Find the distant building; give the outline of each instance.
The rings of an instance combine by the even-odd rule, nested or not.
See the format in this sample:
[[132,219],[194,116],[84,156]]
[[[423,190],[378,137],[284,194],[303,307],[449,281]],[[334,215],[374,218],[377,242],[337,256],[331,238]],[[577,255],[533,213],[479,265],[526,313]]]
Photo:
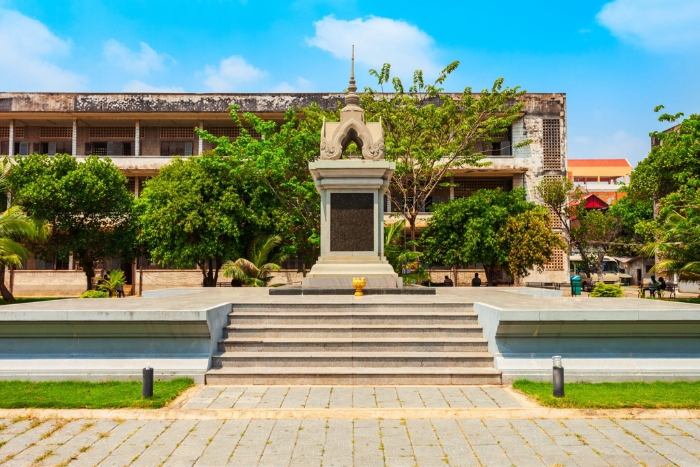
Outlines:
[[588,193],[595,195],[609,205],[610,205],[625,195],[618,192],[620,187],[628,184],[631,177],[632,167],[626,159],[568,159],[568,176],[573,181],[575,186],[579,187]]
[[[323,109],[334,109],[345,95],[338,93],[244,94],[37,93],[0,92],[0,155],[15,155],[68,153],[80,161],[89,155],[110,158],[127,178],[128,189],[138,198],[147,179],[154,176],[177,155],[196,156],[212,149],[213,145],[199,138],[194,131],[195,127],[202,128],[217,136],[237,137],[241,129],[234,126],[228,112],[230,104],[238,104],[241,110],[280,123],[288,109],[317,104]],[[567,164],[567,135],[566,96],[562,93],[529,94],[518,98],[524,105],[520,116],[504,134],[476,144],[475,150],[484,153],[490,165],[457,167],[448,181],[454,185],[450,188],[438,188],[426,201],[418,220],[419,229],[424,227],[434,205],[469,196],[476,190],[500,188],[507,191],[520,187],[525,188],[531,199],[534,187],[544,178],[565,177]],[[69,257],[47,260],[31,257],[23,269],[15,272],[14,291],[20,295],[68,295],[83,292],[85,277],[70,254]],[[144,289],[197,286],[201,284],[201,272],[197,270],[173,270],[142,260],[138,264],[124,263],[118,258],[106,258],[97,271],[123,268],[128,285],[136,285],[143,279]],[[563,282],[568,276],[568,263],[565,253],[558,250],[543,272],[532,271],[528,281]],[[282,282],[298,282],[302,276],[296,272],[301,265],[301,260],[291,259],[284,263],[284,271],[278,274]],[[479,264],[458,280],[459,285],[471,281],[474,271],[483,272]],[[388,207],[385,222],[394,221],[398,213],[390,211],[390,203],[384,203]],[[445,273],[441,271],[435,277],[441,281]],[[554,229],[562,228],[555,220]]]

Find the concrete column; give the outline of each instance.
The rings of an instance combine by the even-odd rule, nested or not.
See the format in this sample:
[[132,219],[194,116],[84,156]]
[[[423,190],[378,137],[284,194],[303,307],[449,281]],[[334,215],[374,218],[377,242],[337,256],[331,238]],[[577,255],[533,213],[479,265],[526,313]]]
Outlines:
[[[454,200],[454,186],[450,186],[450,200]],[[450,183],[453,184],[454,184],[454,177],[450,177]]]
[[[198,154],[196,155],[201,155],[203,151],[203,140],[201,136],[199,137],[198,146]],[[202,130],[203,128],[203,121],[200,121],[199,125],[199,129]]]
[[13,118],[10,122],[9,131],[9,146],[8,150],[9,156],[13,156],[14,154],[14,124],[15,122]]
[[136,119],[135,126],[135,140],[134,155],[136,156],[140,156],[140,121]]
[[72,150],[71,155],[75,157],[76,155],[77,157],[77,146],[78,142],[77,133],[77,119],[73,118],[72,139]]

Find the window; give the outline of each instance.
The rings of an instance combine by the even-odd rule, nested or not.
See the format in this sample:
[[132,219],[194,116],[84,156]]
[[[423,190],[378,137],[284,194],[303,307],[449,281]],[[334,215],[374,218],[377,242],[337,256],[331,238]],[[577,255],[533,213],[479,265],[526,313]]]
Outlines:
[[72,135],[73,127],[40,127],[39,137],[49,139],[71,139]]
[[40,154],[54,155],[57,154],[72,154],[72,143],[69,141],[62,141],[58,142],[48,142],[34,143],[34,152]]
[[[490,138],[481,142],[480,150],[488,157],[499,156],[512,156],[512,127],[509,127],[506,132],[495,134]],[[476,149],[479,149],[478,142]]]
[[177,139],[179,138],[186,139],[194,138],[194,131],[193,127],[160,127],[160,139]]
[[29,155],[29,142],[17,142],[19,143],[15,143],[15,154],[22,155]]
[[111,156],[132,156],[132,142],[91,142],[89,143],[85,143],[85,155]]
[[161,141],[161,156],[174,156],[178,155],[183,156],[188,156],[192,155],[193,147],[193,141]]
[[500,188],[504,191],[511,191],[513,187],[513,182],[512,178],[455,178],[453,182],[457,185],[454,189],[454,198],[460,198],[469,197],[473,192],[482,189],[493,189]]
[[89,137],[97,139],[107,139],[116,138],[131,139],[135,138],[135,127],[89,127]]
[[543,134],[542,138],[543,154],[543,166],[544,170],[562,170],[561,151],[560,124],[560,119],[543,119]]

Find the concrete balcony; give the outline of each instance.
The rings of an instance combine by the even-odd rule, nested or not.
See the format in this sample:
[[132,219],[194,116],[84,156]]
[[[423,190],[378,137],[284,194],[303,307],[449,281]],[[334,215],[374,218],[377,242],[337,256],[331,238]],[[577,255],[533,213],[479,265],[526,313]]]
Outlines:
[[[175,158],[172,156],[164,156],[143,155],[139,156],[101,156],[99,157],[111,159],[115,165],[126,175],[145,176],[149,176],[156,175],[160,169],[169,164]],[[75,156],[79,162],[83,162],[87,156]]]

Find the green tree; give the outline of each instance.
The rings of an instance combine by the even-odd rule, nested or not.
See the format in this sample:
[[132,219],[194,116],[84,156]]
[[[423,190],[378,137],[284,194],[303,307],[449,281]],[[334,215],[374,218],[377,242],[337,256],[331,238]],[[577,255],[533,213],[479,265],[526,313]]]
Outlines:
[[700,281],[700,181],[690,181],[687,187],[669,195],[662,201],[660,215],[656,222],[655,228],[649,229],[655,233],[656,238],[644,247],[643,251],[650,256],[658,254],[660,261],[652,268],[653,272],[678,275],[679,280],[691,281],[696,282]]
[[227,261],[222,268],[222,272],[225,277],[232,277],[237,280],[241,281],[244,285],[252,287],[265,287],[272,278],[271,273],[281,269],[280,263],[286,259],[286,255],[278,248],[282,240],[280,236],[274,235],[268,236],[260,236],[253,240],[248,251],[248,258],[239,258],[234,261]]
[[387,260],[392,266],[395,272],[399,274],[403,274],[402,267],[417,261],[420,253],[409,250],[404,247],[408,244],[405,241],[405,220],[400,220],[388,225],[384,225],[384,253]]
[[40,240],[44,235],[44,230],[42,226],[31,218],[27,217],[20,206],[13,206],[4,211],[0,216],[0,292],[4,301],[10,303],[15,301],[13,294],[9,291],[5,285],[5,268],[22,268],[22,260],[26,260],[29,256],[29,252],[23,243],[32,240]]
[[17,203],[23,206],[30,217],[46,221],[50,227],[50,234],[46,241],[32,245],[33,252],[43,258],[53,258],[54,254],[65,256],[72,253],[77,263],[85,273],[87,289],[91,289],[97,262],[120,255],[123,261],[132,259],[135,237],[132,221],[133,196],[126,188],[126,178],[109,158],[101,159],[95,156],[89,157],[82,163],[78,163],[75,158],[65,154],[50,156],[35,154],[16,158],[16,164],[8,174],[11,190]]
[[[483,264],[489,284],[496,280],[497,271],[504,269],[511,274],[523,274],[528,265],[541,266],[550,260],[553,249],[564,245],[555,239],[555,234],[545,232],[544,226],[548,226],[551,220],[547,221],[549,216],[533,203],[526,201],[525,189],[517,189],[507,192],[499,190],[480,190],[474,193],[468,198],[457,199],[445,204],[438,205],[421,238],[422,242],[425,246],[424,257],[429,264],[440,264],[451,267],[479,263]],[[507,239],[509,230],[518,238],[535,245],[527,250],[523,248],[514,259],[513,267],[508,266],[510,256],[518,246]],[[539,249],[541,242],[520,229],[538,228],[540,234],[552,242],[552,249],[545,248]],[[529,210],[538,210],[530,215],[524,215]]]
[[507,261],[505,265],[505,269],[509,276],[517,283],[519,278],[527,275],[534,267],[541,273],[544,269],[545,265],[549,263],[556,252],[563,252],[567,247],[560,235],[552,230],[552,220],[546,208],[541,206],[534,206],[523,212],[509,216],[504,227],[499,230],[498,236],[502,248],[507,251]]
[[[367,121],[379,121],[383,123],[386,160],[396,162],[396,170],[391,181],[392,202],[397,211],[403,212],[406,206],[405,217],[409,225],[411,241],[416,241],[416,220],[428,198],[436,188],[450,186],[447,181],[457,167],[486,165],[480,162],[485,155],[477,150],[476,143],[494,141],[494,137],[504,134],[519,117],[524,104],[517,100],[526,92],[517,88],[503,87],[503,79],[497,79],[492,87],[476,94],[467,86],[460,95],[442,93],[444,81],[460,64],[457,60],[445,68],[433,84],[426,84],[421,70],[415,71],[412,85],[406,90],[399,78],[390,76],[390,64],[386,63],[380,71],[369,70],[377,79],[382,92],[368,87],[361,96],[361,106],[365,109]],[[383,94],[383,86],[391,82],[395,93]]]
[[[683,187],[690,180],[700,178],[700,115],[693,114],[675,127],[667,131],[650,133],[651,137],[658,141],[658,145],[653,146],[647,157],[639,163],[632,173],[629,189],[629,194],[639,199],[652,200],[657,207],[661,199]],[[659,122],[674,123],[683,117],[682,113],[672,115],[665,113],[659,117]],[[664,106],[658,106],[655,111],[660,112]]]
[[304,116],[300,121],[293,110],[286,111],[284,122],[279,126],[274,121],[264,120],[250,112],[239,116],[239,107],[231,106],[230,114],[233,121],[240,129],[241,135],[232,141],[227,137],[216,137],[206,131],[196,130],[198,134],[205,140],[215,144],[214,154],[232,159],[234,163],[245,167],[249,176],[266,190],[275,223],[275,231],[283,238],[282,249],[288,257],[295,257],[303,259],[302,274],[306,274],[306,267],[315,260],[319,243],[320,215],[320,197],[307,165],[318,158],[320,143],[320,134],[323,118],[337,119],[337,112],[322,111],[316,104],[298,111]]
[[235,160],[205,153],[202,157],[178,158],[162,169],[157,176],[149,180],[136,204],[138,219],[139,239],[151,259],[159,264],[180,268],[190,268],[197,264],[202,273],[204,286],[216,287],[219,270],[226,260],[239,257],[248,243],[260,230],[271,224],[260,188],[247,173],[244,166],[237,165]]
[[123,287],[126,283],[124,271],[117,269],[115,270],[110,270],[106,279],[100,280],[97,286],[97,290],[107,293],[109,297],[115,296],[119,287]]
[[[621,256],[638,256],[641,252],[641,248],[647,241],[652,240],[648,236],[637,231],[637,224],[653,220],[653,203],[651,199],[642,199],[631,196],[624,196],[611,205],[608,211],[610,215],[619,220],[620,226],[620,231],[611,250],[611,254]],[[623,193],[627,191],[627,188],[622,188]]]
[[583,210],[579,216],[575,219],[571,232],[571,236],[583,260],[585,265],[591,265],[593,270],[598,276],[599,281],[603,281],[603,264],[604,258],[617,239],[621,229],[620,219],[608,213],[596,209],[594,210]]

